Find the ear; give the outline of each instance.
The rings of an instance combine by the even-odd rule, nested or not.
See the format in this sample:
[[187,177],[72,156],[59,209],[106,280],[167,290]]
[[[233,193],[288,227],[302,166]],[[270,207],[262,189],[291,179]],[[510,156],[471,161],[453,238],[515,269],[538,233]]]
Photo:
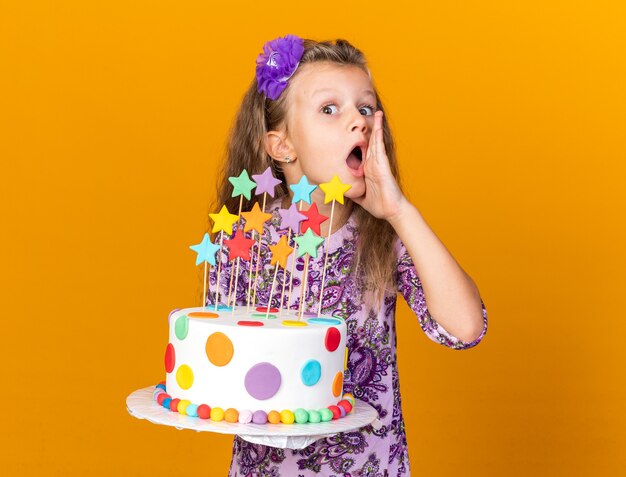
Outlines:
[[291,142],[283,131],[270,131],[265,134],[264,145],[266,153],[274,160],[281,163],[292,162],[296,158],[295,151]]

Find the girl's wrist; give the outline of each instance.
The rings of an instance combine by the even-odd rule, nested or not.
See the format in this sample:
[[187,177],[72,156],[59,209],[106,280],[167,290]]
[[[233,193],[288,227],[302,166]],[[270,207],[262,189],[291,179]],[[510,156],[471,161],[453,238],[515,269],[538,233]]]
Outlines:
[[397,230],[398,226],[405,222],[409,216],[417,212],[417,209],[409,202],[407,198],[403,195],[401,199],[398,204],[396,212],[388,217],[387,216],[387,220],[393,228]]

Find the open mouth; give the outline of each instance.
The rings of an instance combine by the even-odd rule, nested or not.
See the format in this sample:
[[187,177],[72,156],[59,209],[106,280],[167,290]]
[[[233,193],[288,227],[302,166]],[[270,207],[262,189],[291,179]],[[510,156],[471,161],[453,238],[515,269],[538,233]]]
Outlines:
[[357,170],[359,169],[361,165],[363,160],[362,155],[363,153],[360,147],[356,146],[350,153],[346,160],[347,165],[350,169]]

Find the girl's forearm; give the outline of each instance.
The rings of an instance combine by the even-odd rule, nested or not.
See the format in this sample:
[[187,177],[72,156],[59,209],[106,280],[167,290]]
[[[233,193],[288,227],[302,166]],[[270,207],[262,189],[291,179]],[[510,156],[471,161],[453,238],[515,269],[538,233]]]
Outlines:
[[417,208],[404,198],[398,207],[397,213],[388,219],[406,248],[414,264],[422,285],[427,307],[432,317],[448,331],[458,338],[466,342],[471,342],[479,336],[483,328],[483,318],[481,301],[478,289],[472,280],[460,266],[424,220]]

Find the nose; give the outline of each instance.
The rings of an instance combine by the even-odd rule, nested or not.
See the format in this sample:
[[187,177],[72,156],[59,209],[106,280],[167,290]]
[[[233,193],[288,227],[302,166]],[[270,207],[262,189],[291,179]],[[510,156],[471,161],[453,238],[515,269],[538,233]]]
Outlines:
[[355,108],[350,119],[350,132],[356,131],[360,131],[366,134],[368,126],[367,121],[365,116],[361,114],[358,108]]

